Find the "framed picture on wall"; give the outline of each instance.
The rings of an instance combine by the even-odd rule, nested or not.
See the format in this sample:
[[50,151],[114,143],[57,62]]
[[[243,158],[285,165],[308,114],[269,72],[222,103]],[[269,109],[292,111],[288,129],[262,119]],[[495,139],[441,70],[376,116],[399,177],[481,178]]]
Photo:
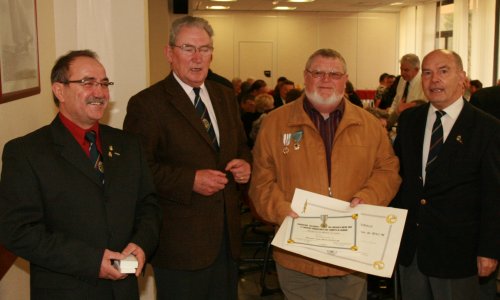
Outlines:
[[0,104],[40,93],[40,85],[37,30],[36,11],[36,0],[0,0]]

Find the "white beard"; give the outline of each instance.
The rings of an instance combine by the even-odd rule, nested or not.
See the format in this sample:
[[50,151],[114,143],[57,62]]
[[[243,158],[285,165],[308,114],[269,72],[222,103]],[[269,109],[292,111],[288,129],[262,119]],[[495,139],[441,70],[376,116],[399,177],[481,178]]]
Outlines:
[[322,97],[315,91],[311,93],[306,90],[305,93],[308,99],[314,104],[321,106],[325,106],[332,107],[330,106],[336,107],[341,101],[344,95],[343,93],[341,94],[337,94],[339,93],[335,92],[330,96],[328,98],[324,98]]

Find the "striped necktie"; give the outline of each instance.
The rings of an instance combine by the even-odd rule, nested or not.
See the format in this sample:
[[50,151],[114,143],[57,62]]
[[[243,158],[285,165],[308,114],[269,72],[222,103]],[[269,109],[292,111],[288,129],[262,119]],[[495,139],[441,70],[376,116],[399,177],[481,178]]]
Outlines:
[[97,148],[96,143],[96,133],[93,131],[89,131],[85,133],[85,138],[89,143],[89,157],[93,165],[94,169],[98,172],[99,178],[102,183],[104,183],[104,168],[101,155]]
[[218,151],[219,151],[219,146],[213,126],[209,116],[208,111],[204,103],[201,99],[200,92],[200,88],[196,86],[193,90],[195,94],[195,96],[194,105],[197,112],[200,117],[203,124],[209,135],[212,144],[214,148]]
[[426,170],[436,159],[439,153],[440,149],[443,144],[443,129],[441,119],[441,117],[447,114],[443,111],[439,110],[437,111],[436,112],[436,119],[433,125],[430,145],[428,158],[426,166]]
[[401,99],[402,102],[405,103],[406,103],[406,100],[408,95],[410,82],[408,81],[407,80],[405,87],[403,95]]

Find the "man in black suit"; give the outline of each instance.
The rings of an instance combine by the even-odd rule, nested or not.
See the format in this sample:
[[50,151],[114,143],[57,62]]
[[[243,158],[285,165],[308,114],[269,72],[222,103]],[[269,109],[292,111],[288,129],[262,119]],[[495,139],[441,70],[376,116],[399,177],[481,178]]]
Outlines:
[[[14,253],[30,261],[31,299],[139,299],[137,278],[142,271],[147,257],[151,255],[157,245],[161,218],[151,175],[138,139],[119,130],[98,123],[104,113],[109,100],[109,86],[113,84],[106,76],[105,70],[91,50],[71,51],[57,60],[51,74],[52,90],[59,113],[51,123],[25,136],[12,140],[5,145],[0,186],[0,242]],[[126,258],[130,253],[138,259],[138,267],[133,277],[123,274],[113,267],[112,261]]]
[[494,116],[498,119],[500,119],[500,85],[496,85],[498,86],[494,86],[480,89],[474,93],[471,97],[470,103],[484,111]]
[[246,184],[250,176],[250,154],[234,97],[234,91],[212,80],[206,80],[213,51],[212,28],[205,19],[189,16],[174,20],[165,53],[173,71],[164,79],[130,98],[124,123],[124,129],[141,135],[159,195],[164,218],[159,247],[152,261],[154,268],[158,299],[237,299],[237,260],[240,249],[240,212],[239,208],[240,192],[236,184]]
[[424,92],[430,103],[404,111],[399,120],[398,134],[395,141],[395,150],[400,159],[402,182],[398,195],[394,201],[394,205],[409,210],[399,255],[402,295],[404,299],[479,299],[478,276],[487,276],[494,271],[499,257],[500,245],[500,203],[497,198],[500,193],[500,126],[499,121],[477,109],[463,99],[463,86],[466,78],[461,59],[455,52],[444,50],[434,50],[424,58],[422,66],[422,84]]

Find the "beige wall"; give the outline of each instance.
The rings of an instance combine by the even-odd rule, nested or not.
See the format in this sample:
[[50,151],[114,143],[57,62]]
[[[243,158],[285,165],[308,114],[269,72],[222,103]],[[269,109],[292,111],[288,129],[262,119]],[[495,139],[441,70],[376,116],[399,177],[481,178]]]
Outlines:
[[230,79],[234,77],[240,77],[240,59],[252,59],[239,56],[241,42],[268,42],[273,44],[272,53],[273,60],[269,67],[273,72],[272,78],[265,78],[260,71],[251,77],[267,80],[268,85],[274,86],[278,76],[285,76],[303,86],[303,72],[305,63],[310,54],[320,48],[332,48],[341,52],[347,61],[349,77],[357,89],[374,89],[378,84],[378,77],[382,72],[398,73],[398,44],[399,14],[393,13],[249,13],[242,12],[230,14],[222,13],[198,13],[197,15],[208,19],[215,31],[214,42],[215,49],[212,70]]

